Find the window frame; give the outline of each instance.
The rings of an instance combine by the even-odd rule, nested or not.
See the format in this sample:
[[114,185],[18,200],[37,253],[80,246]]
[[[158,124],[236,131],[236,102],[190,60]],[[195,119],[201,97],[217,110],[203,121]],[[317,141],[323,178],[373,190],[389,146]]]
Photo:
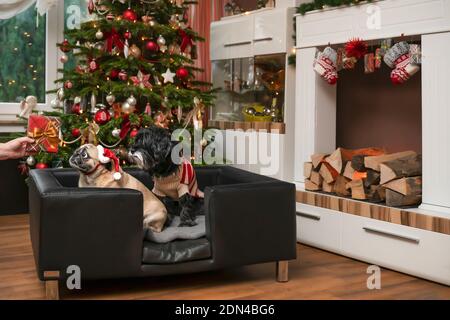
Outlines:
[[[60,54],[56,44],[63,41],[64,19],[64,1],[58,1],[57,4],[48,11],[46,17],[46,36],[45,79],[45,88],[46,92],[54,89],[58,86],[54,83],[58,78],[58,74],[57,69],[62,68],[62,64],[59,60]],[[0,121],[19,122],[16,117],[20,112],[20,102],[0,102]],[[37,109],[43,111],[51,110],[50,103],[56,96],[53,94],[45,94],[45,103],[39,103]],[[23,131],[23,128],[20,129],[20,124],[19,127],[12,127],[7,130],[0,127],[0,132],[4,131],[11,132]]]

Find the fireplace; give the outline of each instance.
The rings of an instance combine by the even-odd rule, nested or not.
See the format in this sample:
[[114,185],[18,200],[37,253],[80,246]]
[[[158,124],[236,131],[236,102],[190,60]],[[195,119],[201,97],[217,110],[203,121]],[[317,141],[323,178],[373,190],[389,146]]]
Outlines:
[[[416,211],[426,215],[450,218],[450,116],[448,78],[450,63],[445,52],[450,50],[450,5],[449,1],[385,0],[374,3],[338,9],[327,9],[297,17],[297,62],[295,180],[300,191],[305,190],[304,163],[311,161],[309,156],[317,154],[331,154],[339,147],[350,149],[373,147],[385,148],[389,154],[409,150],[423,155],[423,186],[422,203]],[[341,45],[353,37],[359,37],[371,43],[391,37],[395,43],[402,37],[406,37],[406,42],[417,41],[422,45],[423,59],[420,73],[416,74],[405,84],[395,88],[389,82],[389,69],[385,66],[373,75],[364,75],[360,64],[353,70],[340,72],[338,86],[331,86],[320,78],[311,67],[317,52],[328,45],[335,46]],[[371,28],[367,22],[375,11],[381,18],[381,28]]]

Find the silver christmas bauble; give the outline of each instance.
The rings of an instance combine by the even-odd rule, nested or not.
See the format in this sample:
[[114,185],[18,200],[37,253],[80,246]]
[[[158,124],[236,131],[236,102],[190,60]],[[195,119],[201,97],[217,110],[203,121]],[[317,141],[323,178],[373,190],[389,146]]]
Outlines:
[[256,114],[256,110],[252,107],[246,109],[246,113],[249,115],[254,115]]
[[26,160],[27,165],[31,167],[35,165],[36,163],[36,158],[35,160],[34,156],[29,156]]
[[127,102],[124,102],[121,107],[123,113],[128,114],[133,113],[135,109],[135,106],[132,105]]
[[114,103],[116,98],[115,97],[111,92],[108,96],[107,94],[106,100],[107,102],[111,107]]
[[103,32],[100,30],[98,30],[95,35],[98,40],[102,39],[103,37]]
[[53,108],[57,108],[59,105],[60,100],[56,99],[53,99],[51,102],[51,107]]
[[132,105],[130,106],[134,106],[138,103],[137,102],[136,98],[132,95],[127,99],[128,104]]
[[111,133],[113,137],[118,138],[120,135],[121,130],[117,128],[116,127],[113,131],[112,129],[112,133]]
[[267,117],[268,116],[270,115],[272,111],[271,108],[265,107],[264,109],[264,113]]
[[166,41],[165,38],[161,35],[160,35],[157,40],[158,45],[160,46],[164,46],[166,45]]
[[58,89],[57,93],[57,97],[59,100],[63,100],[64,98],[64,90],[65,89],[61,88],[59,89]]

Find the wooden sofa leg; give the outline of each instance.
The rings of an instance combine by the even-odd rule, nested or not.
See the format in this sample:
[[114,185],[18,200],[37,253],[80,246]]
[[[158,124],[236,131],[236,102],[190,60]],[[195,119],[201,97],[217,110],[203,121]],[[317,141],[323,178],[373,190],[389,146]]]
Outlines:
[[60,272],[58,271],[45,271],[44,274],[46,295],[46,299],[49,300],[59,300],[59,284]]
[[277,281],[280,282],[287,282],[289,281],[288,272],[288,261],[277,261],[276,266],[276,273]]

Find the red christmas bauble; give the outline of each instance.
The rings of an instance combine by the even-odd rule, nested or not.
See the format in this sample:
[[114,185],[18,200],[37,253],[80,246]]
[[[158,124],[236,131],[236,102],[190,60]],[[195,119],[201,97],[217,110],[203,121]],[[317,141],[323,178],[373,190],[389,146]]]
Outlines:
[[148,41],[145,45],[146,50],[153,52],[157,52],[159,49],[159,45],[154,41]]
[[115,79],[119,76],[119,73],[120,71],[116,69],[112,69],[110,72],[110,78]]
[[104,125],[105,124],[111,120],[111,116],[109,112],[108,111],[104,109],[101,109],[97,111],[94,117],[94,121],[98,124],[100,125]]
[[184,79],[188,77],[189,76],[189,72],[186,68],[183,67],[179,68],[176,72],[176,76],[181,79],[183,80]]
[[73,137],[77,138],[78,137],[81,135],[81,132],[79,128],[75,128],[73,129],[72,129],[71,133]]
[[71,50],[70,48],[70,44],[68,40],[66,38],[62,43],[60,47],[60,50],[65,53],[70,51]]
[[37,163],[35,167],[37,169],[47,169],[49,167],[48,164],[44,163]]
[[132,36],[131,32],[127,30],[124,34],[124,38],[126,39],[130,39]]
[[137,135],[139,131],[137,128],[133,128],[130,133],[130,137],[133,138],[135,138]]
[[71,109],[72,113],[77,114],[81,114],[82,112],[81,106],[80,103],[77,103],[73,104],[73,105]]
[[129,8],[123,12],[122,17],[127,20],[132,21],[133,21],[137,20],[137,16],[135,12]]
[[95,61],[97,60],[91,60],[89,64],[89,68],[91,72],[93,72],[97,70],[98,70],[99,67],[97,62]]
[[67,80],[64,84],[64,88],[69,89],[71,89],[73,87],[73,83],[69,80]]

